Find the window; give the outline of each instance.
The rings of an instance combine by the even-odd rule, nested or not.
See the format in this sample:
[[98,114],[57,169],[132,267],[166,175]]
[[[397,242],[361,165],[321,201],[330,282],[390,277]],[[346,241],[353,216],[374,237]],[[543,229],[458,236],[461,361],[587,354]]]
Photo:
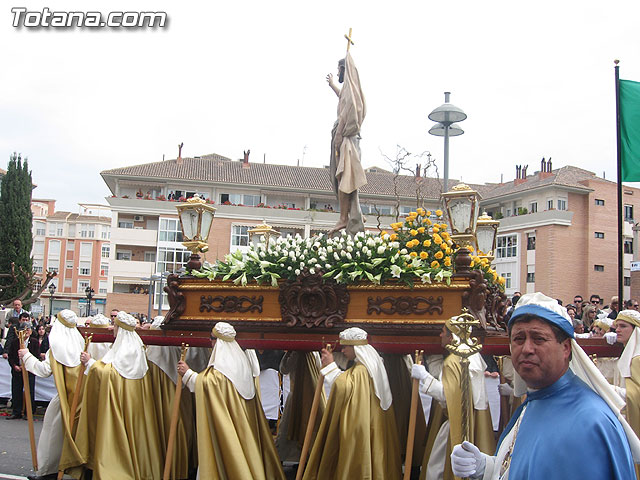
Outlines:
[[260,195],[243,195],[242,205],[243,204],[247,206],[257,206],[260,202],[261,204],[261,199]]
[[531,202],[529,205],[529,212],[532,213],[536,213],[537,211],[537,202]]
[[42,222],[35,222],[35,226],[36,236],[45,236],[46,234],[46,223]]
[[511,288],[512,284],[512,282],[511,273],[509,272],[500,274],[505,280],[505,288],[507,289]]
[[633,240],[631,239],[625,239],[624,242],[624,246],[623,246],[625,255],[626,254],[633,254]]
[[108,226],[104,226],[103,224],[101,231],[101,239],[106,240],[110,239],[110,227]]
[[44,242],[40,241],[37,241],[33,242],[33,255],[44,255]]
[[182,234],[180,226],[178,219],[174,219],[160,218],[159,241],[170,242],[182,242],[183,240]]
[[39,259],[34,259],[33,262],[33,271],[36,273],[42,273],[43,271],[43,261]]
[[131,251],[117,251],[116,254],[116,260],[121,260],[130,261],[131,259]]
[[605,200],[603,199],[597,199],[596,197],[595,201],[595,205],[598,206],[604,206],[605,204]]
[[93,243],[84,242],[82,242],[80,246],[80,257],[89,258],[93,257],[92,256]]
[[110,245],[108,244],[103,244],[101,248],[101,257],[104,258],[109,258],[110,252]]
[[70,289],[72,288],[72,280],[70,279],[65,279],[64,282],[64,288],[67,289],[67,288]]
[[109,267],[108,263],[101,263],[100,268],[100,276],[108,276],[108,273]]
[[134,227],[133,221],[129,220],[123,220],[118,222],[118,227],[120,228],[133,229]]
[[605,271],[604,270],[604,266],[602,265],[594,265],[594,271],[601,272]]
[[75,237],[76,235],[76,224],[69,224],[68,227],[68,236],[71,237]]
[[232,231],[231,244],[234,246],[248,246],[249,243],[248,228],[247,226],[233,226]]
[[42,281],[39,279],[35,281],[34,286],[34,290],[36,290],[36,291],[40,289],[42,285]]
[[144,252],[144,261],[147,262],[155,262],[156,258],[156,253],[154,252]]
[[79,280],[78,283],[78,292],[84,295],[85,293],[85,289],[90,286],[90,281],[86,280]]
[[527,250],[535,250],[536,242],[536,237],[535,233],[531,234],[527,234]]
[[68,242],[67,240],[66,250],[69,251],[74,251],[75,249],[75,243],[73,240],[69,240]]
[[511,209],[507,209],[506,212],[506,216],[509,217],[511,216],[511,211],[512,213]]
[[95,236],[95,225],[93,224],[81,224],[80,235],[81,238],[94,238]]
[[407,215],[413,211],[411,206],[400,206],[400,212],[398,212],[402,215]]
[[190,255],[188,251],[182,247],[159,247],[158,250],[157,272],[165,272],[167,271],[175,273],[187,263]]
[[595,232],[595,238],[598,239],[604,239],[604,232]]
[[506,236],[502,236],[497,238],[497,258],[501,258],[516,257],[517,253],[517,235],[508,235]]
[[60,256],[61,246],[61,242],[58,240],[51,240],[50,239],[49,244],[48,256],[51,257],[53,256],[58,257]]
[[529,283],[535,283],[535,272],[528,272],[526,282]]
[[47,270],[50,272],[58,272],[59,270],[59,264],[58,262],[52,263],[54,262],[49,261],[47,265]]
[[633,205],[624,205],[624,220],[629,222],[633,222],[634,217],[633,214]]
[[107,292],[107,282],[103,280],[100,280],[99,283],[99,289],[98,293],[102,294],[106,294]]
[[64,230],[64,223],[54,222],[50,222],[49,225],[48,232],[49,236],[63,236]]
[[625,277],[624,276],[623,281],[624,286],[631,286],[631,277]]
[[[392,211],[392,206],[388,205],[361,204],[361,209],[363,214],[377,215],[379,211],[379,215],[391,215]],[[411,207],[403,207],[407,209],[407,214],[412,211],[415,211],[415,208],[411,210]]]
[[558,210],[567,210],[567,200],[563,199],[558,199]]
[[68,269],[72,269],[74,268],[74,264],[73,260],[67,260],[66,263],[66,268]]
[[551,200],[547,200],[547,210],[552,210],[554,207],[554,203],[552,199]]
[[79,267],[79,275],[81,275],[86,276],[91,275],[91,262],[81,261]]

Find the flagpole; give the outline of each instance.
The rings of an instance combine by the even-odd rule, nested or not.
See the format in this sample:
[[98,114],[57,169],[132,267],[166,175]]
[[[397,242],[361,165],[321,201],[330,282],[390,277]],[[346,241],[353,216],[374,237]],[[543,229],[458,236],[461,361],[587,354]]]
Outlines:
[[623,251],[623,211],[622,182],[622,175],[621,160],[622,156],[621,147],[621,133],[620,110],[619,72],[619,60],[614,60],[615,68],[615,85],[616,107],[616,122],[617,144],[617,188],[618,236],[618,255],[617,259],[618,265],[618,299],[619,311],[623,308],[624,302],[623,292],[624,278]]

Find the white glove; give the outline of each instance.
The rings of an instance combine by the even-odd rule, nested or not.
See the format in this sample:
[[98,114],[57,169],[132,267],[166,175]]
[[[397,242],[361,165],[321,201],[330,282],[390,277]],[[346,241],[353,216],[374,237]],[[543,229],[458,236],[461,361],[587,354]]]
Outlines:
[[509,397],[509,396],[513,395],[513,388],[507,383],[502,383],[498,385],[498,390],[500,395],[503,396]]
[[604,334],[604,338],[609,345],[612,345],[616,343],[617,339],[617,334],[614,332],[608,332]]
[[615,391],[620,395],[622,399],[626,400],[626,388],[623,388],[618,386],[614,386]]
[[454,447],[451,454],[451,464],[454,475],[460,477],[482,476],[486,467],[486,462],[485,455],[481,453],[477,447],[468,441],[465,441],[461,444],[459,444]]
[[412,367],[411,376],[416,379],[422,381],[430,377],[432,377],[431,376],[423,365],[414,364]]

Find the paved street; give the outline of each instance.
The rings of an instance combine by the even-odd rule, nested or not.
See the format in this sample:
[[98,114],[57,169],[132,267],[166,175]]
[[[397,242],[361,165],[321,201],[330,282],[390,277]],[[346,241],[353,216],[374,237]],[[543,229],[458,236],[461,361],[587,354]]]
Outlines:
[[[25,420],[6,420],[7,416],[0,416],[0,430],[2,433],[0,443],[0,479],[11,479],[26,478],[26,475],[32,473],[32,464],[29,437],[28,422]],[[42,415],[45,409],[39,408],[34,427],[37,442],[42,426]],[[2,408],[0,413],[9,413],[6,409]]]

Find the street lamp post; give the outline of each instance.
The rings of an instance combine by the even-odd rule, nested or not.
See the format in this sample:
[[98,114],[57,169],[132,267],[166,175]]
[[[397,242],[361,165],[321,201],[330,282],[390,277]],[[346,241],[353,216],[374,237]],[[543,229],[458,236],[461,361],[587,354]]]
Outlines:
[[85,292],[88,302],[88,304],[86,316],[90,316],[91,312],[91,301],[93,297],[94,292],[95,292],[93,288],[90,285],[86,287]]
[[53,314],[52,304],[53,302],[53,297],[56,291],[56,287],[54,283],[50,283],[48,287],[48,288],[50,295],[50,316],[54,315]]
[[162,315],[163,293],[163,280],[169,276],[171,272],[163,272],[161,273],[154,274],[149,277],[145,277],[141,278],[141,280],[150,282],[149,289],[148,317],[150,320],[152,317],[152,306],[154,302],[155,292],[155,282],[160,281],[159,292],[160,294],[158,304],[158,315]]
[[445,92],[445,103],[432,111],[428,116],[429,119],[438,123],[429,130],[429,133],[436,136],[444,136],[444,192],[448,192],[449,168],[449,137],[462,135],[464,131],[454,123],[464,121],[467,117],[463,110],[449,103],[450,92]]

